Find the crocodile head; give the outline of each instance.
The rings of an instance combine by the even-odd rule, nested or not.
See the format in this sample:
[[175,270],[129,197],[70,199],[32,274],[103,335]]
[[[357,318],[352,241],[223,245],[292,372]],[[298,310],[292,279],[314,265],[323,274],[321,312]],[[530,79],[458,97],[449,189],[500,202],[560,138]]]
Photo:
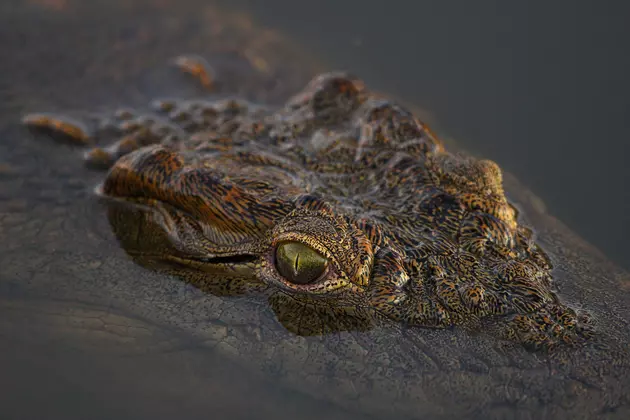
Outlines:
[[576,312],[561,303],[553,292],[550,262],[529,229],[519,224],[517,211],[504,196],[501,171],[495,163],[449,153],[422,122],[401,107],[367,91],[362,82],[346,74],[330,73],[318,76],[280,108],[270,109],[235,100],[161,104],[176,117],[184,135],[163,137],[130,153],[120,153],[99,191],[111,199],[110,220],[125,249],[141,263],[172,272],[214,295],[259,295],[268,301],[282,325],[297,335],[317,335],[339,330],[365,330],[380,322],[394,322],[411,328],[448,328],[457,326],[485,330],[535,349],[547,349],[562,344],[574,344],[589,337],[588,330]]

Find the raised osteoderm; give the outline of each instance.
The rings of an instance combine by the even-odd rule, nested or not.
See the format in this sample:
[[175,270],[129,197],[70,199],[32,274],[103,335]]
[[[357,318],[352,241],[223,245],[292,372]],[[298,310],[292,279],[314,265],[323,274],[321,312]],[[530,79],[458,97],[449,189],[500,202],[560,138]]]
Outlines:
[[[575,345],[591,336],[585,318],[560,302],[554,293],[550,262],[529,229],[519,224],[517,212],[503,194],[501,169],[493,162],[449,153],[420,120],[398,105],[368,92],[362,82],[343,73],[321,74],[280,108],[268,108],[237,99],[160,102],[156,114],[119,113],[113,128],[121,138],[107,149],[93,149],[87,156],[91,162],[111,166],[100,192],[142,211],[142,220],[152,226],[136,239],[142,247],[129,253],[163,262],[177,272],[195,272],[190,281],[217,294],[258,294],[267,297],[279,320],[295,334],[310,335],[340,330],[369,328],[376,322],[394,322],[410,328],[460,328],[481,329],[535,349],[549,349],[560,344]],[[57,128],[79,137],[85,135],[69,123],[46,116],[30,116],[27,123]]]

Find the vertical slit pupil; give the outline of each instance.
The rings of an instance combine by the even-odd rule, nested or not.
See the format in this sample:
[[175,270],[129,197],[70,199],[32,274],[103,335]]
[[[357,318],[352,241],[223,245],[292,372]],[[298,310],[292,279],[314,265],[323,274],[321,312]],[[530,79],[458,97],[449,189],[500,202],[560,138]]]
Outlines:
[[308,284],[318,279],[325,272],[328,265],[328,260],[318,252],[304,244],[290,241],[279,244],[275,252],[275,263],[278,273],[290,282],[297,284]]

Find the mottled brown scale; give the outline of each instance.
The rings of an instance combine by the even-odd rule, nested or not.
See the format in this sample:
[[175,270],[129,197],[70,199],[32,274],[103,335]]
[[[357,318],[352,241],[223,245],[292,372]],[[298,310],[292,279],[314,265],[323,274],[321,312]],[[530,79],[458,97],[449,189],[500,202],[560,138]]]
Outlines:
[[211,88],[215,79],[212,69],[206,61],[206,60],[201,57],[195,56],[180,56],[175,59],[175,64],[184,71],[187,72],[196,77],[205,88]]
[[69,118],[65,117],[55,116],[51,114],[29,114],[22,119],[23,124],[35,129],[61,134],[79,144],[85,144],[89,143],[89,136],[85,128],[79,123]]
[[[326,73],[318,76],[280,108],[270,108],[232,99],[212,101],[168,101],[154,104],[154,108],[170,121],[166,125],[155,118],[127,111],[117,113],[121,138],[108,149],[95,149],[88,158],[113,165],[102,187],[103,195],[142,205],[154,222],[151,229],[162,229],[172,251],[158,253],[157,259],[207,271],[227,268],[249,273],[249,280],[239,274],[237,290],[244,290],[242,282],[251,282],[253,292],[266,294],[270,305],[287,329],[303,336],[346,330],[365,330],[378,319],[418,328],[474,327],[493,322],[500,337],[519,342],[533,349],[551,349],[561,345],[574,345],[590,338],[590,328],[554,295],[548,258],[532,239],[532,232],[520,224],[515,209],[504,196],[501,169],[493,162],[450,154],[422,122],[402,107],[370,93],[360,79],[341,73]],[[281,275],[276,266],[276,247],[294,241],[307,246],[328,261],[321,277],[314,281],[292,282]],[[196,76],[206,88],[213,85],[213,75],[206,62],[184,56],[176,64]],[[46,120],[44,125],[66,131],[63,121]],[[41,118],[32,117],[25,122],[42,126]],[[220,290],[232,289],[223,282]]]

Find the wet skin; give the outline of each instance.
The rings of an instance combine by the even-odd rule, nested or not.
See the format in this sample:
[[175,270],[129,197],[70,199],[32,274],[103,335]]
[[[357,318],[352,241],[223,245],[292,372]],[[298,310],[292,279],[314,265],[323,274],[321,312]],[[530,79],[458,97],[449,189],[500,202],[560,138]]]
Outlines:
[[[382,318],[408,327],[490,329],[503,338],[519,342],[529,348],[548,351],[560,345],[580,345],[593,335],[586,316],[562,304],[552,290],[551,265],[529,229],[519,225],[515,209],[504,197],[501,171],[494,162],[449,154],[421,121],[399,105],[369,93],[361,81],[341,73],[326,73],[316,77],[281,108],[273,110],[239,100],[158,102],[155,106],[167,115],[139,115],[119,111],[117,120],[100,122],[101,130],[115,131],[120,139],[105,149],[96,148],[87,153],[88,164],[112,167],[99,191],[103,196],[124,201],[146,213],[141,221],[149,225],[135,239],[139,245],[122,242],[131,255],[200,270],[208,277],[236,274],[229,279],[204,279],[203,283],[221,283],[219,294],[263,291],[287,328],[300,336],[366,328]],[[33,114],[23,119],[28,126],[56,131],[84,143],[89,135],[73,122],[47,115]],[[182,57],[175,60],[208,87],[212,69],[199,58]],[[283,308],[285,300],[303,305]],[[155,245],[154,235],[165,242],[152,250]]]
[[[577,242],[555,221],[541,213],[534,198],[511,178],[506,182],[516,200],[509,202],[504,195],[502,173],[495,163],[449,153],[421,121],[396,103],[370,93],[358,79],[339,73],[321,74],[279,108],[220,96],[202,100],[177,100],[158,103],[156,113],[121,112],[90,130],[62,116],[31,114],[24,121],[31,126],[61,132],[83,143],[111,136],[117,139],[112,145],[87,152],[87,161],[94,166],[111,167],[98,192],[107,199],[109,220],[122,246],[141,265],[177,276],[228,305],[247,312],[228,335],[217,334],[221,321],[207,340],[247,366],[277,370],[280,380],[304,391],[367,413],[381,414],[393,410],[408,416],[500,415],[503,410],[585,416],[622,411],[627,403],[627,318],[613,318],[588,301],[616,282],[603,265],[583,265],[591,250]],[[212,91],[212,68],[197,57],[182,57],[174,62],[194,74]],[[589,299],[571,291],[567,278],[579,289],[593,292]],[[211,304],[218,322],[226,312]],[[224,345],[238,337],[235,353]]]

